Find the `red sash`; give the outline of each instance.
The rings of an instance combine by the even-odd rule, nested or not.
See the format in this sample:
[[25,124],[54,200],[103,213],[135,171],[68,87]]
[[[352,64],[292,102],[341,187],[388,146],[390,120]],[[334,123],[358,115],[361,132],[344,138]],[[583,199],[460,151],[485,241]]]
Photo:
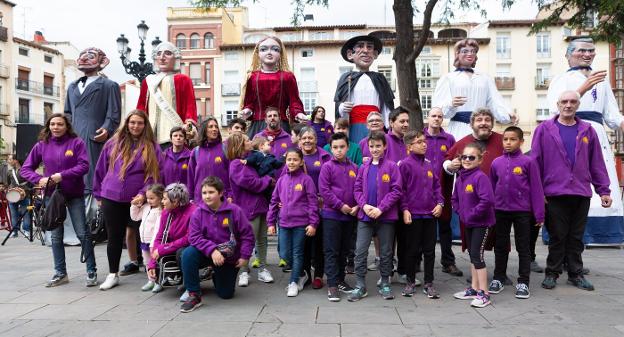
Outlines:
[[368,116],[370,112],[379,112],[379,108],[374,105],[357,105],[352,108],[350,115],[350,124],[366,124]]

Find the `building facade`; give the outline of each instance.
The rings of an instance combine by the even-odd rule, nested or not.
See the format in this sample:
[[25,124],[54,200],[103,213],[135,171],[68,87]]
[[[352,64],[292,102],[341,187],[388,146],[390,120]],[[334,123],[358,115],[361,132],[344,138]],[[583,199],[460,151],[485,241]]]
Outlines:
[[13,126],[12,116],[12,112],[14,108],[13,100],[14,88],[14,83],[11,76],[14,71],[12,67],[13,61],[13,13],[14,3],[7,1],[0,1],[0,137],[1,141],[0,150],[0,154],[6,155],[12,151],[12,144],[15,137],[15,130]]

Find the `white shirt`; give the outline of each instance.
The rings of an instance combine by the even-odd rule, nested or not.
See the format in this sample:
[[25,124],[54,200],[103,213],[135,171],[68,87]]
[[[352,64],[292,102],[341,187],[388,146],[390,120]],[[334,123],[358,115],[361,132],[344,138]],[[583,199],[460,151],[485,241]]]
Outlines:
[[[380,100],[379,95],[372,82],[371,78],[367,74],[362,74],[354,87],[351,91],[351,95],[346,99],[355,105],[373,105],[379,107],[380,105]],[[385,126],[389,127],[388,117],[390,113],[390,108],[384,105],[383,112],[380,108],[380,113],[382,114]],[[348,113],[344,112],[343,102],[339,106],[339,112],[341,117],[348,118]]]
[[84,93],[84,90],[85,92],[87,86],[99,78],[99,75],[95,75],[93,76],[89,76],[84,83],[82,82],[78,82],[78,87],[80,94]]
[[[624,118],[620,113],[619,108],[611,87],[607,79],[598,83],[581,97],[580,104],[578,111],[594,111],[602,114],[604,121],[610,129],[615,129],[619,128]],[[584,83],[587,78],[580,70],[574,70],[555,76],[550,85],[547,97],[550,109],[550,114],[554,116],[558,113],[557,102],[561,93],[567,90],[575,91]]]
[[[438,107],[442,109],[445,118],[449,119],[455,116],[457,112],[464,111],[468,111],[472,112],[479,108],[485,107],[489,108],[498,122],[505,124],[511,123],[511,109],[504,101],[498,90],[494,81],[491,77],[476,71],[472,74],[464,71],[454,71],[446,74],[438,81],[432,98],[432,107]],[[452,134],[458,140],[473,132],[470,125],[460,122],[450,121],[446,131]],[[457,96],[462,96],[467,98],[466,104],[458,107],[453,107],[452,99]]]

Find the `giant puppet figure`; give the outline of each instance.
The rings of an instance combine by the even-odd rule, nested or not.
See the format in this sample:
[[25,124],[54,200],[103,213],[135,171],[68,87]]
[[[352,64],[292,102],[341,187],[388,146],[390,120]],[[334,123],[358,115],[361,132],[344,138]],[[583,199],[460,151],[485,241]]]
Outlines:
[[432,100],[432,106],[441,108],[445,118],[451,119],[447,128],[447,132],[453,135],[458,140],[473,133],[470,123],[470,115],[479,108],[488,108],[498,122],[505,124],[512,122],[517,125],[518,120],[516,115],[504,101],[492,78],[475,69],[479,47],[477,42],[472,39],[464,39],[456,43],[454,49],[455,53],[454,70],[441,77],[436,86]]
[[97,48],[91,47],[82,51],[79,55],[77,62],[79,70],[83,72],[84,76],[69,85],[64,108],[64,113],[71,119],[73,128],[80,138],[85,142],[90,165],[89,171],[85,177],[85,194],[90,195],[92,191],[92,183],[95,167],[105,142],[111,137],[119,125],[121,112],[121,98],[119,85],[115,82],[101,76],[97,73],[109,64],[109,60],[103,51]]
[[351,141],[358,143],[369,134],[366,125],[368,113],[375,111],[382,114],[385,126],[389,127],[388,116],[394,108],[394,95],[384,75],[380,73],[369,71],[370,67],[382,49],[382,42],[376,37],[368,35],[354,37],[346,41],[341,50],[341,55],[346,62],[354,63],[357,71],[351,71],[343,74],[338,81],[334,99],[336,106],[336,118],[348,118],[350,122],[349,136]]
[[194,132],[197,119],[197,108],[192,80],[186,75],[180,73],[181,51],[169,42],[161,42],[154,50],[152,54],[156,74],[149,75],[141,84],[140,94],[136,108],[147,112],[158,143],[165,147],[170,143],[169,131],[176,126],[184,127]]
[[605,81],[606,70],[592,72],[591,65],[596,55],[593,40],[588,38],[572,40],[567,47],[566,55],[570,68],[566,73],[555,76],[550,84],[547,96],[551,113],[553,116],[558,113],[557,102],[560,95],[567,90],[577,91],[581,96],[580,103],[576,116],[585,121],[590,123],[597,133],[606,167],[609,175],[611,196],[613,203],[610,208],[602,207],[600,197],[593,190],[584,238],[586,244],[621,244],[624,240],[624,228],[623,207],[618,180],[615,167],[614,157],[604,125],[614,130],[619,129],[624,129],[624,118],[620,112],[611,87],[608,81]]
[[302,121],[307,119],[300,97],[296,79],[294,75],[289,69],[288,61],[283,43],[278,37],[268,36],[258,42],[253,52],[251,67],[243,90],[241,116],[244,120],[251,118],[252,122],[247,134],[251,138],[266,128],[265,118],[267,107],[278,108],[283,131],[290,132],[289,122],[297,120]]

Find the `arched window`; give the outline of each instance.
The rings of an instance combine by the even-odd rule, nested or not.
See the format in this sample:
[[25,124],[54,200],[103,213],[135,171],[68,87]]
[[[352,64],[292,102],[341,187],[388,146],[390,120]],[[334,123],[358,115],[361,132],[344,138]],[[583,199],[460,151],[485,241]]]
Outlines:
[[448,29],[444,29],[438,32],[438,38],[465,38],[467,37],[467,33],[465,30],[461,29],[454,28],[450,28]]
[[195,33],[192,33],[190,37],[190,49],[199,49],[200,47],[200,38],[199,34]]
[[186,49],[186,36],[183,34],[181,33],[176,36],[176,47],[180,49]]
[[211,33],[206,33],[204,36],[204,48],[207,49],[213,49],[214,47],[214,35]]

